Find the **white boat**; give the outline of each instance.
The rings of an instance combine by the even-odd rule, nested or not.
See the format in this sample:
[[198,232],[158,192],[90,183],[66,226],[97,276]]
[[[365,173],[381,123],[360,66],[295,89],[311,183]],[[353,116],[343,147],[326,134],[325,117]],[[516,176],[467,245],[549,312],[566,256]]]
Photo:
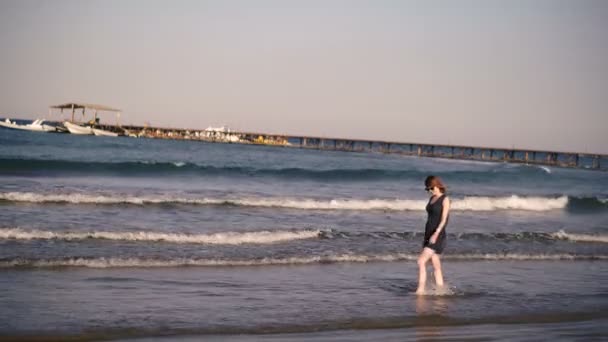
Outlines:
[[131,130],[125,129],[124,128],[124,132],[125,136],[136,138],[137,138],[141,135],[143,135],[142,133],[138,134],[130,131]]
[[24,125],[30,130],[37,131],[52,132],[57,131],[56,127],[49,125],[44,124],[44,120],[40,119],[38,119],[31,123],[32,124]]
[[70,133],[80,135],[90,135],[94,134],[93,131],[92,127],[88,127],[77,125],[73,123],[66,121],[63,123]]
[[92,130],[93,130],[94,135],[98,136],[102,136],[117,137],[118,135],[117,133],[105,130],[93,128]]
[[0,126],[8,128],[23,130],[34,131],[47,132],[51,132],[56,131],[56,127],[44,124],[44,120],[37,119],[33,122],[29,124],[22,125],[15,123],[17,122],[11,121],[8,117],[4,121],[0,121]]

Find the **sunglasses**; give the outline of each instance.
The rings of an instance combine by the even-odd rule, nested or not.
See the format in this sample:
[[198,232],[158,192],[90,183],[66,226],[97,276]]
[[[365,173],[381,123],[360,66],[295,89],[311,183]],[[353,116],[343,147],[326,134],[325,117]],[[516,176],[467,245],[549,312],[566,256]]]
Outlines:
[[425,191],[431,191],[436,187],[432,186],[434,187],[425,187]]

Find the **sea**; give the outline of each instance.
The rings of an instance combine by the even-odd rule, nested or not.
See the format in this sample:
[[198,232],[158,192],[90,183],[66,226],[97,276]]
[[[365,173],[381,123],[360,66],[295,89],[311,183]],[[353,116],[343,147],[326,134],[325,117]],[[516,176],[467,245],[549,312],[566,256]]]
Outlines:
[[[21,131],[0,128],[0,341],[506,341],[596,341],[608,339],[608,172],[518,164],[412,157],[394,154],[345,152],[253,145],[120,137],[103,137]],[[429,175],[440,176],[447,185],[452,206],[442,262],[446,288],[435,288],[431,265],[426,295],[415,296],[418,273],[416,260],[422,246],[428,198],[423,181]]]

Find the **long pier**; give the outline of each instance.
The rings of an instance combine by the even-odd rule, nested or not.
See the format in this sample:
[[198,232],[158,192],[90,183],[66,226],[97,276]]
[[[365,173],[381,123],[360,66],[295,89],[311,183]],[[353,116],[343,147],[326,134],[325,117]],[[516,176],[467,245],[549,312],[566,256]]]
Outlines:
[[318,137],[284,135],[248,132],[239,132],[216,130],[205,130],[174,128],[166,128],[128,125],[119,126],[113,125],[100,125],[100,128],[116,132],[132,137],[189,140],[224,143],[255,144],[310,149],[355,152],[372,152],[410,156],[441,158],[494,162],[503,162],[598,170],[608,171],[608,155],[598,154],[517,149],[450,145],[411,143]]

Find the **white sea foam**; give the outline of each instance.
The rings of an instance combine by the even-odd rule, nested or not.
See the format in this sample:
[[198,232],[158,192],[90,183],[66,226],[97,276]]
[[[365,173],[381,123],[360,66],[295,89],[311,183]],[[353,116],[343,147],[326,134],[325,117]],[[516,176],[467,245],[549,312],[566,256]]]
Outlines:
[[[49,203],[96,204],[132,204],[136,205],[174,203],[183,204],[210,205],[228,204],[238,206],[267,207],[284,208],[306,210],[378,210],[407,211],[424,210],[427,200],[393,199],[371,199],[367,200],[345,199],[322,200],[305,198],[222,198],[192,198],[161,196],[137,196],[89,194],[78,193],[62,194],[48,194],[25,192],[9,192],[0,194],[0,199],[17,202]],[[468,196],[463,198],[452,198],[452,210],[486,211],[501,210],[516,210],[545,211],[565,208],[568,203],[568,196],[554,197],[524,197],[514,195],[505,197]]]
[[551,174],[552,173],[551,169],[545,166],[538,166],[538,168],[542,169],[544,171],[548,174]]
[[444,259],[451,260],[493,260],[498,261],[502,260],[523,261],[532,261],[536,260],[543,261],[574,260],[608,260],[608,255],[586,255],[562,253],[560,254],[536,254],[514,253],[474,253],[472,254],[466,254],[448,255],[444,256]]
[[294,209],[315,210],[386,210],[399,211],[424,210],[427,201],[421,200],[385,200],[381,199],[361,200],[339,199],[325,200],[277,198],[275,199],[244,199],[229,201],[236,205],[264,207],[273,207]]
[[[10,201],[19,202],[42,203],[61,203],[84,204],[120,204],[124,203],[131,204],[142,204],[146,203],[146,198],[129,196],[112,196],[76,193],[64,194],[46,194],[27,192],[9,192],[0,194],[0,199]],[[160,198],[158,203],[161,203]]]
[[591,242],[604,243],[608,243],[608,235],[594,234],[579,234],[567,233],[563,230],[558,231],[558,232],[551,234],[554,238],[567,240],[579,242]]
[[16,259],[12,260],[0,261],[0,266],[5,268],[10,267],[22,266],[33,267],[81,267],[102,268],[125,267],[163,267],[196,266],[216,267],[221,266],[254,266],[277,265],[297,265],[327,263],[346,262],[392,261],[403,260],[411,260],[418,256],[408,255],[400,258],[398,255],[381,257],[372,257],[361,255],[335,255],[333,256],[295,257],[289,258],[269,258],[245,260],[209,259],[175,258],[167,260],[139,258],[78,258],[39,260]]
[[[155,242],[161,242],[195,244],[219,244],[228,245],[251,244],[269,244],[294,240],[314,239],[320,237],[327,238],[360,236],[361,234],[351,234],[327,230],[303,230],[295,231],[291,230],[239,232],[227,232],[203,234],[173,233],[150,231],[83,231],[79,232],[65,231],[53,231],[17,228],[0,228],[0,239],[27,240],[63,240],[70,241],[77,240],[96,239],[124,241]],[[546,238],[551,238],[559,240],[568,240],[576,242],[585,242],[608,243],[608,235],[594,234],[572,234],[561,230],[554,233],[530,233]],[[370,232],[362,235],[375,239],[388,237],[403,240],[403,234],[408,234],[415,238],[418,232]],[[515,233],[504,237],[509,239],[522,238],[523,234]],[[458,233],[455,238],[463,239],[468,233]],[[487,237],[496,238],[495,234],[488,234]]]
[[266,231],[244,232],[227,232],[207,234],[183,234],[139,231],[141,232],[110,232],[104,231],[82,232],[58,232],[38,230],[26,230],[19,228],[0,228],[0,239],[31,240],[37,239],[48,240],[52,239],[63,240],[74,240],[99,239],[127,241],[169,242],[173,243],[206,244],[238,245],[243,244],[269,244],[294,240],[318,238],[320,230],[288,231]]
[[[0,261],[0,268],[23,267],[79,267],[102,268],[123,268],[127,267],[146,268],[169,267],[182,267],[186,266],[195,267],[261,266],[282,265],[303,265],[333,263],[357,263],[378,262],[415,261],[419,255],[415,254],[398,253],[387,255],[357,255],[349,254],[303,257],[250,259],[246,260],[210,259],[179,258],[171,259],[125,258],[74,258],[52,259],[24,259],[20,258]],[[534,254],[500,253],[498,254],[475,254],[445,255],[443,260],[475,261],[484,260],[501,261],[505,260],[510,261],[553,261],[568,260],[572,261],[581,260],[608,260],[608,255],[545,254]]]
[[513,195],[506,197],[465,197],[461,199],[453,199],[452,204],[452,209],[457,210],[485,211],[500,210],[517,210],[540,211],[544,211],[567,208],[568,200],[568,196],[563,196],[555,198],[539,197],[522,197]]

